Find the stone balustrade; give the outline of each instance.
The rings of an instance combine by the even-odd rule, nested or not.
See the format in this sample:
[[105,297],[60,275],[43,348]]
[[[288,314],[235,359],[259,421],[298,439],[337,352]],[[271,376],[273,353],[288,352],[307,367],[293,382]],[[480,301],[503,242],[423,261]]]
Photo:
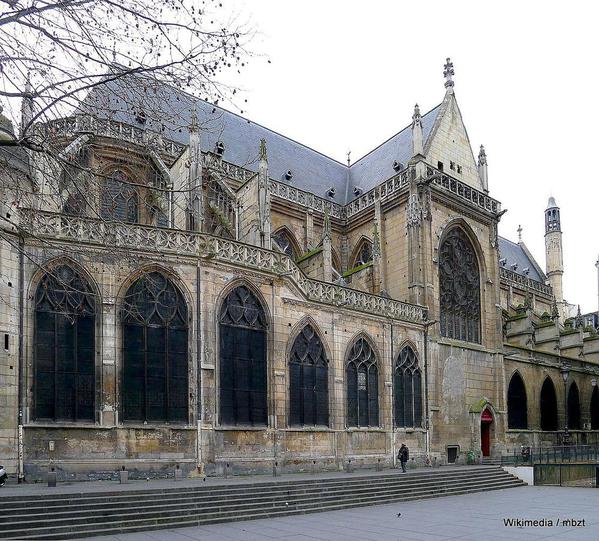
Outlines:
[[61,214],[29,209],[22,209],[21,228],[31,237],[76,243],[81,245],[90,244],[105,247],[111,250],[146,251],[178,255],[193,256],[220,261],[227,264],[287,277],[294,283],[308,300],[338,307],[346,307],[350,309],[395,320],[423,323],[427,320],[427,308],[355,290],[335,284],[314,280],[306,277],[293,261],[285,254],[219,237],[186,231],[104,221],[96,219],[68,216]]
[[553,294],[551,286],[537,281],[525,276],[519,274],[513,271],[503,267],[500,267],[500,279],[508,284],[514,285],[524,290],[529,290],[536,293],[539,293],[551,298]]

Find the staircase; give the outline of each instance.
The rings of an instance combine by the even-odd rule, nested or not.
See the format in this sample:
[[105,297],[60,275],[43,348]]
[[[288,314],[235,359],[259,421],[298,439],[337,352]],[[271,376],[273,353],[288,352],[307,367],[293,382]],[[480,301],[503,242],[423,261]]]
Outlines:
[[201,525],[215,523],[292,515],[450,495],[454,495],[522,486],[526,484],[498,467],[480,467],[414,471],[404,475],[399,473],[361,474],[313,479],[284,479],[259,482],[238,481],[216,485],[200,484],[189,487],[138,490],[132,485],[131,489],[115,491],[58,493],[32,496],[7,496],[0,499],[0,539],[67,539]]
[[482,457],[481,462],[482,465],[487,465],[487,466],[491,465],[496,466],[500,466],[501,464],[501,457]]

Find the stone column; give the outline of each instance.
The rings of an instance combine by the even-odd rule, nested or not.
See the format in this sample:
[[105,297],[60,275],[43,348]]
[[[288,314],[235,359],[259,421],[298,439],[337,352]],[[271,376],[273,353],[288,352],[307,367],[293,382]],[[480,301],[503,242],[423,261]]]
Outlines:
[[271,216],[270,193],[268,189],[268,165],[265,139],[261,139],[259,154],[260,158],[259,165],[258,192],[259,224],[260,230],[260,241],[259,245],[267,249],[271,249]]

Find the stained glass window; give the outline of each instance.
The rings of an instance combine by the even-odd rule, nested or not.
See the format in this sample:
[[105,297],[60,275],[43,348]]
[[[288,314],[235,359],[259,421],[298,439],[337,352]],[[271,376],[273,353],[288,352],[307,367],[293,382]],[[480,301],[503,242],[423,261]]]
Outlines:
[[188,421],[188,314],[185,298],[169,279],[159,272],[152,272],[144,275],[131,285],[126,294],[123,311],[123,366],[122,397],[123,417],[125,421],[156,422],[171,422],[180,423]]
[[248,287],[242,285],[231,291],[224,300],[220,310],[219,322],[220,338],[220,423],[224,425],[267,425],[266,317],[260,301]]
[[398,427],[422,427],[422,401],[421,374],[416,356],[411,347],[407,346],[402,349],[395,363],[394,378],[395,391],[394,395],[395,415],[395,422]]
[[34,417],[38,420],[95,421],[95,321],[96,305],[92,291],[86,279],[68,265],[61,265],[46,273],[37,288],[35,299],[34,400]]
[[139,220],[139,195],[136,187],[132,185],[121,171],[115,171],[110,177],[105,179],[102,185],[101,194],[101,215],[104,219],[121,221],[128,223],[137,223]]
[[290,426],[329,426],[328,381],[328,364],[323,345],[314,328],[308,324],[302,330],[294,342],[289,359],[290,383],[290,394],[289,401],[290,405],[289,422]]
[[372,261],[373,257],[372,252],[372,243],[367,240],[363,240],[358,250],[355,258],[353,264],[353,269],[364,264]]
[[448,232],[440,248],[439,265],[440,300],[440,320],[441,334],[446,337],[469,342],[480,343],[480,281],[478,260],[472,244],[462,229],[455,227]]
[[346,366],[347,392],[347,426],[352,427],[378,426],[379,422],[378,391],[378,372],[376,356],[366,338],[358,338],[352,346],[348,355]]

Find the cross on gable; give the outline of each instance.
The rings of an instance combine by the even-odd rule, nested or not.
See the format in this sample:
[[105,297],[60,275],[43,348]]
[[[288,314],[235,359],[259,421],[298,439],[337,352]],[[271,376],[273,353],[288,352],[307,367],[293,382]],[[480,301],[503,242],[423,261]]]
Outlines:
[[454,82],[452,79],[455,73],[454,72],[453,64],[449,58],[446,59],[446,63],[444,66],[444,70],[443,75],[446,80],[445,85],[446,89],[454,86]]

